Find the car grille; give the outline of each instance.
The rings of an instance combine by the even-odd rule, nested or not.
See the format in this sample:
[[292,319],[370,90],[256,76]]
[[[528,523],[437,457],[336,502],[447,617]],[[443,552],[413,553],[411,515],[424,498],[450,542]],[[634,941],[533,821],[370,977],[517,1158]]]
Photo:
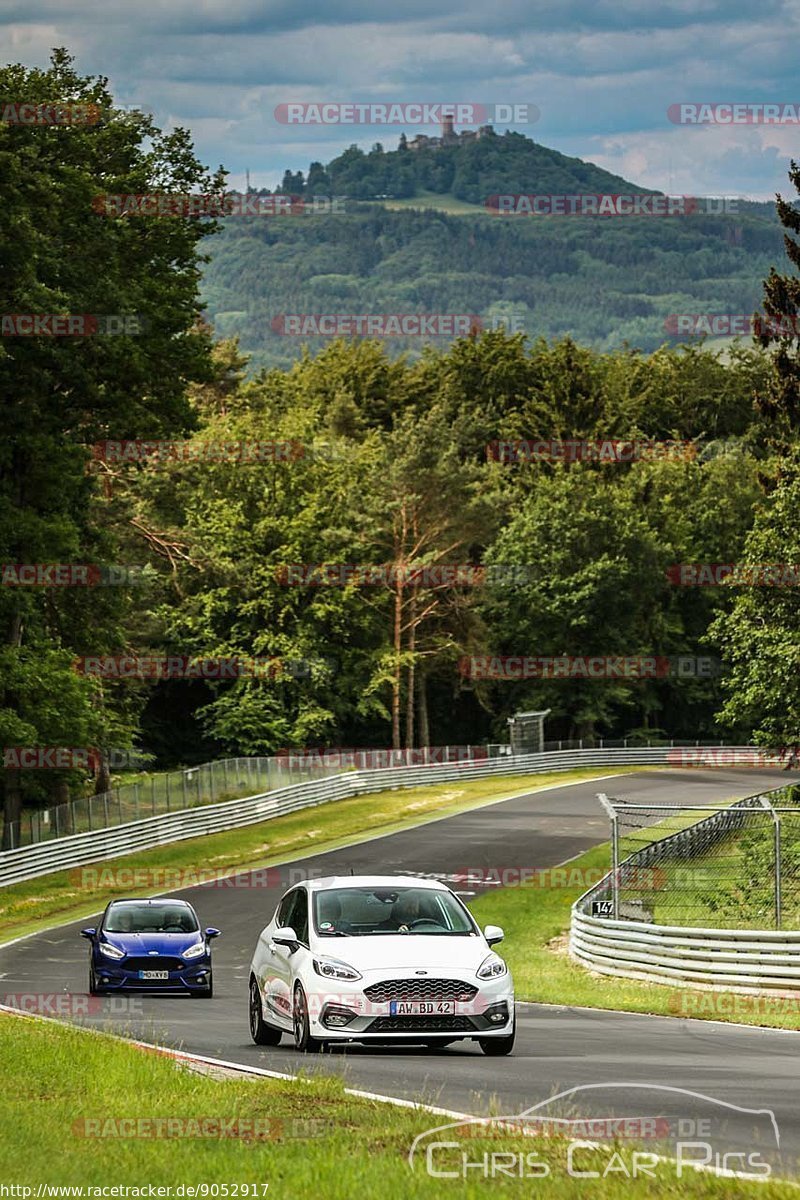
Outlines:
[[385,980],[365,988],[365,997],[374,1002],[429,1000],[443,1001],[447,1000],[468,1002],[477,995],[478,988],[470,984],[458,980],[427,978]]
[[184,964],[181,959],[172,957],[150,956],[136,957],[134,956],[120,962],[119,966],[128,971],[154,970],[159,971],[168,971],[172,972],[184,969]]
[[464,1032],[474,1030],[475,1026],[468,1016],[404,1016],[400,1017],[378,1017],[371,1023],[366,1032],[372,1033],[385,1032]]

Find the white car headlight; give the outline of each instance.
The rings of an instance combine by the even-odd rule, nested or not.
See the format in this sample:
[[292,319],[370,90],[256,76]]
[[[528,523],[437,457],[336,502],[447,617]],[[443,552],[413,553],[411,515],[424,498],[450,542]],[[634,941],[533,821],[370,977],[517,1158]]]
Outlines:
[[313,958],[313,966],[316,973],[325,978],[353,981],[363,978],[361,974],[353,967],[339,960],[328,958]]
[[205,953],[206,949],[205,941],[201,941],[196,944],[183,951],[181,956],[185,959],[192,959],[200,956]]
[[109,943],[103,942],[99,942],[99,948],[101,953],[115,960],[119,960],[125,957],[125,952],[114,946]]
[[507,973],[507,967],[503,960],[494,954],[490,954],[483,962],[476,972],[477,976],[482,979],[492,979],[501,977]]

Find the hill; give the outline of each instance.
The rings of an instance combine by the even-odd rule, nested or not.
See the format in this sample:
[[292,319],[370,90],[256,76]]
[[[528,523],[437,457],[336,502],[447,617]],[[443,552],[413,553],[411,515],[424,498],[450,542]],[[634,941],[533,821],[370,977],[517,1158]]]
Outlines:
[[[476,314],[484,324],[504,324],[534,337],[570,336],[597,349],[612,349],[626,343],[647,351],[681,338],[668,318],[676,314],[749,314],[760,304],[762,280],[784,251],[773,204],[740,203],[738,211],[718,217],[697,211],[681,216],[501,216],[485,207],[486,198],[499,193],[571,194],[657,194],[583,161],[562,155],[518,134],[488,135],[470,140],[385,151],[379,144],[366,153],[354,145],[326,166],[313,162],[307,174],[286,172],[280,191],[304,197],[335,196],[343,211],[229,218],[213,245],[203,284],[207,312],[219,335],[237,334],[257,366],[286,365],[296,358],[304,341],[316,349],[330,339],[289,335],[285,314]],[[407,337],[391,340],[392,351],[418,353],[423,339]]]

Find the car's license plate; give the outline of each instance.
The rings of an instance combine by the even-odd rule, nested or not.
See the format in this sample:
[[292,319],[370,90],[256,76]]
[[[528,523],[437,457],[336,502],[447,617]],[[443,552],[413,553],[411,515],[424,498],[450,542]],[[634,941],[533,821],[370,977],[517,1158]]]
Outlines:
[[395,1016],[448,1015],[455,1015],[455,1002],[451,1001],[390,1001],[390,1015]]
[[143,970],[138,972],[140,980],[150,981],[165,980],[169,980],[169,971]]

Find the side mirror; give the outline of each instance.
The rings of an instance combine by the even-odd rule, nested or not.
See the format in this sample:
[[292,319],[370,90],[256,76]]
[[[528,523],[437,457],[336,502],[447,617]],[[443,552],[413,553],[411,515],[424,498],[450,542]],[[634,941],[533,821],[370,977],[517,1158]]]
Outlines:
[[90,928],[85,928],[80,931],[80,936],[91,940],[96,936],[97,930],[93,927],[88,927]]
[[484,935],[488,944],[490,947],[501,942],[504,938],[504,933],[503,928],[495,925],[486,925],[484,929]]
[[208,927],[205,931],[205,936],[210,940],[215,938],[221,935],[221,931],[217,928],[213,927]]
[[275,931],[272,937],[272,941],[277,945],[283,946],[287,947],[293,951],[297,949],[299,944],[296,934],[293,928],[289,927],[285,927]]

